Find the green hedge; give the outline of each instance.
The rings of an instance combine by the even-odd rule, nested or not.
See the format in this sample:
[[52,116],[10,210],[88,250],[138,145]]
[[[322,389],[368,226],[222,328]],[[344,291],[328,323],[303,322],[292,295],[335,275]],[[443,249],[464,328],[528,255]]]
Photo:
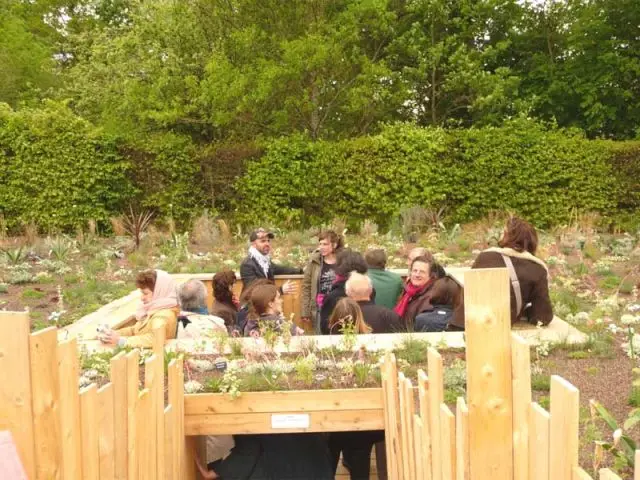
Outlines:
[[335,143],[309,141],[302,137],[278,139],[266,144],[264,157],[250,163],[246,174],[235,184],[238,192],[237,219],[246,224],[269,222],[307,226],[329,221],[338,216],[361,220],[370,219],[387,228],[404,207],[415,205],[436,209],[446,204],[449,222],[462,222],[479,218],[496,209],[517,212],[542,227],[565,222],[576,209],[581,212],[594,211],[609,215],[638,206],[637,175],[625,182],[618,181],[617,162],[627,165],[627,172],[637,168],[640,151],[637,144],[623,144],[607,141],[589,141],[578,131],[556,129],[530,120],[516,119],[503,126],[461,130],[426,129],[407,124],[389,125],[379,134]]
[[130,197],[134,190],[128,176],[130,165],[118,154],[115,140],[102,134],[86,121],[75,115],[64,105],[52,102],[48,102],[38,109],[23,109],[15,112],[7,104],[0,104],[0,206],[0,211],[4,216],[10,229],[17,230],[23,223],[34,222],[41,227],[49,229],[70,229],[91,219],[104,222],[115,212],[121,211],[126,200]]

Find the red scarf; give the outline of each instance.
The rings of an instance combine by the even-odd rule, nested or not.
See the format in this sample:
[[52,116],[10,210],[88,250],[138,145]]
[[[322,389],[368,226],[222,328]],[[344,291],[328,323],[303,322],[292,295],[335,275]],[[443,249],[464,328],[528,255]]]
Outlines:
[[429,279],[425,285],[421,286],[415,286],[409,281],[407,281],[403,295],[398,302],[394,309],[394,310],[401,318],[405,315],[408,305],[413,298],[419,293],[429,288],[433,282],[433,279]]

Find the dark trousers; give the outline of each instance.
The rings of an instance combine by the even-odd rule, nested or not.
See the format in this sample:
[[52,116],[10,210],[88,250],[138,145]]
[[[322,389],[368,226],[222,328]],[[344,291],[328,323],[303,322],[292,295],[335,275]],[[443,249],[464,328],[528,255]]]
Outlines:
[[371,452],[374,444],[384,439],[384,431],[363,431],[361,432],[333,432],[329,434],[329,449],[332,466],[335,474],[339,462],[340,452],[343,456],[343,462],[345,466],[349,471],[351,480],[369,480],[370,472]]

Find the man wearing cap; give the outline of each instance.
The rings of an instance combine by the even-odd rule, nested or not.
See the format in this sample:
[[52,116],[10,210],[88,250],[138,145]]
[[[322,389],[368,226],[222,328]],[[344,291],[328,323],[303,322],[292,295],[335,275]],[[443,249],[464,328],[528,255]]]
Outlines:
[[[244,259],[240,267],[240,275],[243,282],[243,291],[255,280],[261,278],[266,278],[273,281],[275,275],[302,274],[302,269],[298,268],[284,266],[273,263],[269,255],[271,250],[271,241],[274,237],[273,233],[268,231],[263,228],[259,228],[251,232],[249,238],[251,245],[248,252],[248,256]],[[296,285],[287,280],[281,287],[282,294],[288,294],[293,293],[297,290]]]

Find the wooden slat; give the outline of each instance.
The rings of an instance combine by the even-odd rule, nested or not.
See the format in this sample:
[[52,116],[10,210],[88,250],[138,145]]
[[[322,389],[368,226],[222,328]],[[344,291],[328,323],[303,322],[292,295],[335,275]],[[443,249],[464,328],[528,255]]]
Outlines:
[[348,389],[340,390],[340,395],[336,395],[334,391],[329,390],[301,391],[247,392],[243,392],[241,396],[235,399],[223,394],[190,394],[185,396],[184,405],[186,415],[213,414],[213,413],[228,414],[249,412],[256,413],[266,413],[276,411],[299,412],[319,411],[333,409],[346,410],[379,409],[383,408],[383,397],[382,388],[365,388],[361,389]]
[[[392,422],[389,408],[384,408],[385,440],[385,449],[388,475],[392,470],[391,462],[392,456],[392,445],[393,443],[391,437]],[[390,380],[389,375],[389,354],[387,354],[381,366],[381,379],[383,400],[386,405],[386,400],[389,394],[389,384]]]
[[573,472],[573,480],[593,480],[593,478],[584,470],[580,467],[574,467]]
[[195,468],[193,457],[188,457],[185,423],[184,406],[184,381],[183,358],[179,357],[176,366],[178,370],[177,376],[178,392],[178,399],[177,404],[179,411],[177,418],[178,430],[177,439],[178,443],[179,463],[181,469],[180,478],[184,478],[189,479],[194,477],[191,474]]
[[440,406],[440,432],[442,460],[442,479],[456,479],[456,436],[455,429],[456,421],[454,415],[446,404],[442,403]]
[[456,480],[469,480],[469,442],[468,419],[468,409],[464,400],[462,397],[458,397],[456,407]]
[[442,445],[439,439],[441,438],[440,405],[444,400],[443,360],[440,354],[434,348],[429,348],[427,353],[428,363],[428,370],[429,388],[428,392],[429,416],[429,424],[431,439],[432,480],[447,480],[442,475]]
[[164,446],[165,468],[165,480],[180,480],[176,477],[174,477],[174,468],[173,466],[175,454],[174,447],[174,439],[173,437],[174,429],[173,425],[174,421],[174,411],[172,405],[168,405],[164,410],[164,433],[165,437]]
[[607,468],[606,468],[599,470],[599,479],[602,480],[621,480],[621,477],[616,474],[611,470]]
[[127,369],[126,377],[127,389],[127,477],[130,479],[138,479],[138,474],[137,442],[136,429],[136,406],[138,402],[139,380],[139,354],[137,350],[133,350],[126,355]]
[[173,446],[172,451],[174,452],[172,477],[175,479],[180,479],[182,474],[182,452],[179,439],[182,434],[181,427],[181,422],[184,418],[181,419],[181,408],[180,403],[183,393],[183,387],[180,383],[179,371],[182,369],[182,358],[171,360],[168,366],[168,392],[169,402],[173,411],[172,431],[171,436],[173,440]]
[[80,403],[78,386],[79,370],[79,361],[76,338],[73,338],[59,343],[57,348],[60,392],[60,422],[62,447],[62,461],[63,479],[68,480],[80,480],[82,472],[81,437],[80,412]]
[[423,465],[423,478],[426,480],[431,480],[432,476],[431,443],[430,417],[429,400],[429,381],[427,376],[421,368],[417,373],[418,383],[419,409],[422,422],[422,448],[421,453]]
[[185,451],[184,457],[185,461],[183,468],[183,478],[188,479],[195,479],[198,474],[197,469],[195,462],[195,458],[199,457],[198,448],[198,437],[188,436],[190,437],[185,437],[184,445]]
[[528,342],[517,334],[512,333],[512,380],[513,402],[513,450],[514,480],[528,480],[529,471],[528,466],[528,441],[529,435],[528,428],[529,406],[532,400],[531,389],[530,350]]
[[390,449],[391,453],[387,460],[390,470],[388,473],[390,478],[395,478],[399,479],[403,478],[402,449],[402,444],[401,433],[399,430],[400,421],[399,408],[398,376],[396,359],[394,355],[390,353],[386,356],[387,365],[388,383],[387,396],[385,400],[385,409],[390,416],[391,430],[385,433],[388,434],[388,441],[391,445]]
[[36,478],[48,480],[62,478],[62,441],[60,419],[60,388],[58,372],[57,343],[57,327],[50,327],[30,335],[30,351],[31,383],[33,414],[33,423],[36,458]]
[[30,319],[28,313],[0,312],[0,370],[2,374],[2,382],[0,382],[0,430],[10,430],[27,477],[32,479],[36,478],[33,423],[33,418],[29,345]]
[[92,384],[80,391],[80,407],[81,425],[82,447],[82,466],[83,470],[82,475],[83,480],[99,480],[99,449],[97,403],[97,388],[95,384]]
[[[149,461],[154,467],[153,478],[164,478],[164,472],[160,477],[157,471],[158,452],[157,431],[158,426],[157,419],[157,411],[160,406],[159,402],[164,402],[163,398],[163,392],[159,390],[159,381],[157,365],[161,362],[156,353],[153,354],[145,360],[145,389],[149,390],[149,398],[145,401],[148,403],[150,414],[153,419],[145,428],[147,437],[144,437],[149,445],[148,449]],[[163,441],[160,445],[164,446],[164,435]],[[162,423],[164,427],[164,420],[162,417]],[[138,464],[142,465],[142,461]]]
[[114,412],[114,390],[113,385],[109,383],[100,388],[97,393],[97,404],[98,422],[96,426],[99,430],[99,437],[98,441],[99,449],[99,466],[100,480],[110,480],[115,479],[115,455]]
[[[513,437],[511,362],[511,325],[510,314],[509,277],[506,269],[478,269],[465,272],[465,312],[467,383],[469,423],[470,476],[474,479],[502,479],[513,478]],[[498,438],[502,440],[496,444]]]
[[531,403],[529,411],[529,460],[528,464],[529,472],[529,480],[550,480],[550,458],[549,444],[550,414],[537,403]]
[[138,480],[152,480],[156,479],[155,472],[154,457],[152,456],[155,436],[152,432],[152,424],[155,418],[154,412],[151,407],[151,396],[149,390],[146,388],[139,393],[136,408],[136,436],[141,440],[137,442]]
[[114,473],[116,480],[126,480],[128,467],[127,460],[128,438],[128,421],[127,380],[127,360],[124,352],[120,352],[110,360],[110,378],[113,386],[114,416]]
[[578,439],[579,423],[579,392],[573,385],[557,375],[552,375],[551,380],[550,447],[550,471],[556,480],[571,480],[574,466],[578,466],[578,453],[579,443]]
[[415,465],[416,479],[423,480],[426,476],[424,469],[424,458],[422,454],[423,450],[423,446],[422,444],[424,436],[423,429],[423,422],[421,418],[418,414],[414,414],[413,423],[413,429],[414,437],[413,439],[414,449],[416,453],[415,458]]
[[384,429],[384,410],[343,411],[332,410],[312,412],[303,415],[309,415],[309,428],[272,429],[271,424],[272,414],[266,413],[259,413],[212,415],[190,415],[184,417],[185,435],[212,435],[278,433],[346,431],[379,430]]
[[640,450],[636,450],[635,453],[635,457],[634,455],[635,460],[634,465],[635,465],[634,470],[634,480],[640,480]]
[[404,478],[408,480],[415,480],[415,474],[412,450],[413,448],[413,435],[411,426],[413,415],[413,408],[411,390],[407,390],[406,379],[403,373],[398,373],[398,382],[400,409],[400,418],[402,441],[403,448],[401,457],[403,462]]
[[164,360],[165,328],[162,326],[153,330],[154,338],[154,343],[153,348],[154,354],[159,358],[154,368],[155,372],[154,376],[155,390],[151,392],[153,399],[153,409],[155,413],[155,433],[156,437],[155,452],[156,478],[161,479],[165,477],[165,460],[163,452],[165,438],[164,429]]

